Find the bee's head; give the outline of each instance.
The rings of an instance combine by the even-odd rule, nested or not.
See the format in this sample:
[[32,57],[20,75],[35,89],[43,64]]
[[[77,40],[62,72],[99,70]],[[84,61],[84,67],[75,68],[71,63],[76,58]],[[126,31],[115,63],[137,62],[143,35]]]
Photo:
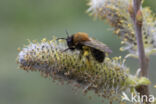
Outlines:
[[68,47],[68,49],[74,50],[75,48],[74,39],[73,41],[74,34],[70,36],[69,35],[69,34],[66,30],[67,38],[59,38],[56,40],[61,39],[62,39],[66,40]]
[[73,34],[72,36],[67,36],[66,41],[69,48],[69,49],[74,50],[75,48],[74,49],[75,46],[73,38]]
[[67,30],[65,30],[67,36],[66,41],[69,49],[74,50],[75,49],[74,46],[75,48],[73,37],[75,36],[73,35],[69,36],[69,34]]

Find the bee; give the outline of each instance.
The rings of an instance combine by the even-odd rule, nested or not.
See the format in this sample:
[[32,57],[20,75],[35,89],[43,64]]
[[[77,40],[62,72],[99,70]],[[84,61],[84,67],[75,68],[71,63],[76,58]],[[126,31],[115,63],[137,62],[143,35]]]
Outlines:
[[83,32],[78,32],[69,36],[69,34],[70,33],[66,32],[67,36],[67,38],[57,38],[60,39],[65,39],[67,43],[68,48],[63,51],[65,51],[69,50],[73,51],[75,50],[79,50],[81,55],[84,54],[86,54],[85,56],[86,56],[89,61],[89,56],[86,53],[89,53],[85,51],[90,51],[92,56],[93,56],[95,60],[101,63],[104,61],[106,54],[106,53],[110,54],[108,53],[112,53],[111,49],[103,43],[88,36],[88,34]]

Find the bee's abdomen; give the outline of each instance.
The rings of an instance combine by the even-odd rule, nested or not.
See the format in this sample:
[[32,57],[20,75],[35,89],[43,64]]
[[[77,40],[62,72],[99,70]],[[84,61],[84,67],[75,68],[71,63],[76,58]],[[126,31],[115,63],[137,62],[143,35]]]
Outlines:
[[93,56],[95,59],[96,60],[101,63],[102,62],[104,61],[105,57],[105,53],[96,49],[92,48],[91,47],[91,52]]

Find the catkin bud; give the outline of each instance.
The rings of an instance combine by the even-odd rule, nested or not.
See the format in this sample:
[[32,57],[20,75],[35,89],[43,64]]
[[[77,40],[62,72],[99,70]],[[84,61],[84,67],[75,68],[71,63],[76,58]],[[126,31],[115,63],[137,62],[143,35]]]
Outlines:
[[84,89],[84,92],[91,91],[89,90],[94,90],[98,95],[103,97],[113,99],[118,98],[121,92],[133,86],[136,86],[136,78],[132,77],[129,73],[128,69],[124,64],[124,63],[121,59],[121,57],[115,57],[111,59],[107,57],[103,63],[99,63],[95,60],[94,60],[92,56],[88,56],[91,58],[90,63],[88,66],[88,62],[84,56],[81,60],[78,51],[70,51],[62,52],[63,50],[67,48],[65,41],[59,42],[54,39],[52,41],[48,41],[45,39],[40,43],[31,43],[20,51],[18,56],[17,58],[17,62],[21,68],[27,71],[39,71],[46,77],[52,77],[54,81],[55,80],[62,82],[66,81],[67,82],[68,82],[76,87]]
[[137,15],[136,13],[136,18],[137,24],[142,25],[143,19],[142,13],[141,10],[138,10]]

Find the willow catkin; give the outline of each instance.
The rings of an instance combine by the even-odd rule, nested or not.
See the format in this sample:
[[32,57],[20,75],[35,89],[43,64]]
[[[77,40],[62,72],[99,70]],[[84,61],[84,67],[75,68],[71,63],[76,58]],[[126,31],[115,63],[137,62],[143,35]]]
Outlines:
[[[114,29],[114,33],[118,35],[121,39],[123,41],[120,43],[124,45],[120,48],[121,51],[128,50],[131,54],[138,55],[137,50],[137,45],[135,33],[134,25],[130,15],[130,12],[133,12],[131,11],[129,11],[129,7],[132,3],[132,0],[90,0],[89,3],[89,7],[88,11],[92,16],[97,17],[98,17],[103,20],[104,19],[106,19],[111,25]],[[142,27],[143,41],[146,55],[155,54],[156,50],[156,20],[154,15],[148,7],[142,8],[141,6],[141,10],[143,15],[143,23]]]
[[94,90],[98,95],[106,98],[113,99],[119,97],[120,93],[128,89],[135,85],[137,82],[136,78],[132,77],[133,76],[129,74],[128,68],[124,65],[123,59],[122,61],[120,57],[115,57],[111,59],[107,57],[103,63],[99,63],[90,55],[91,60],[89,64],[85,57],[81,59],[80,59],[78,51],[70,51],[62,52],[63,50],[67,48],[65,41],[56,41],[56,38],[51,41],[46,41],[44,38],[41,43],[34,42],[36,43],[30,42],[30,44],[29,45],[24,47],[19,53],[18,58],[17,56],[17,61],[21,69],[23,69],[27,71],[37,71],[41,72],[44,76],[53,78],[55,80],[62,82],[69,82],[69,84],[74,85],[75,85],[75,87],[81,88],[86,92],[92,90]]

